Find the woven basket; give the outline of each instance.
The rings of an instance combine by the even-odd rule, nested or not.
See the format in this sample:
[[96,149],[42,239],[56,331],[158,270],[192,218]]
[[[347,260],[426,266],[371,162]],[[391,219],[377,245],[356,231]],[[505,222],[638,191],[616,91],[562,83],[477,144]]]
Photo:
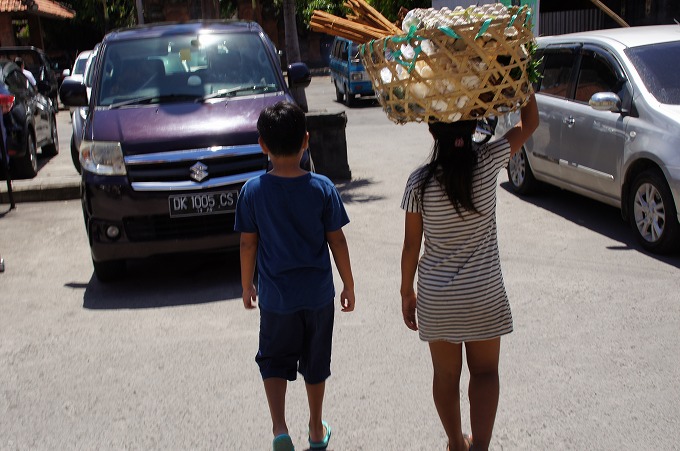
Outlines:
[[391,36],[363,44],[360,51],[363,63],[370,77],[379,102],[390,119],[397,123],[432,121],[449,122],[501,115],[519,108],[526,102],[533,90],[527,75],[528,54],[525,45],[534,39],[530,26],[530,10],[525,7],[509,7],[511,17],[470,23],[466,25],[416,30],[413,26],[408,34]]

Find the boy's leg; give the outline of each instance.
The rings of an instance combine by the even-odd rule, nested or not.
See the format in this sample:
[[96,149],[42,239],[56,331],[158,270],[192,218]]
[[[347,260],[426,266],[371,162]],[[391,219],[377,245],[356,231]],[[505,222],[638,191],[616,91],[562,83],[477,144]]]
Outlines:
[[460,408],[460,395],[459,391],[462,366],[462,344],[440,341],[429,343],[434,372],[433,377],[433,398],[439,416],[448,438],[450,451],[466,450],[462,432]]
[[303,337],[303,323],[300,314],[279,314],[265,311],[260,309],[260,318],[259,350],[256,359],[262,376],[272,421],[272,430],[275,437],[282,434],[287,434],[288,430],[285,418],[285,402],[287,383],[296,379],[298,357],[302,351]]
[[287,385],[287,380],[282,378],[272,377],[263,380],[272,422],[272,430],[275,437],[281,434],[288,434],[288,429],[285,418],[285,400]]
[[323,403],[325,391],[325,380],[324,382],[313,384],[306,383],[306,388],[308,400],[310,417],[309,420],[309,436],[311,441],[316,442],[322,441],[326,432],[322,424],[323,408]]
[[326,432],[322,423],[324,394],[325,394],[325,381],[330,375],[330,368],[334,319],[334,303],[330,303],[318,310],[305,312],[305,339],[304,350],[300,358],[299,371],[305,379],[309,408],[309,425],[310,441],[319,442],[324,439]]
[[498,368],[500,349],[500,338],[488,340],[465,343],[467,361],[470,374],[469,390],[471,426],[475,451],[480,450],[487,450],[491,439],[499,398],[499,381]]

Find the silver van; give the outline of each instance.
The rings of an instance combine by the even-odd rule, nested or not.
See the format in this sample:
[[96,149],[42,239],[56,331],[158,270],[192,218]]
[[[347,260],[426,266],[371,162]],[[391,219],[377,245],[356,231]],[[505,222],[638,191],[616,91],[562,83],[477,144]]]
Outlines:
[[[540,125],[523,149],[513,157],[508,166],[508,176],[512,187],[518,194],[529,194],[535,187],[538,180],[620,208],[624,219],[629,221],[641,244],[646,250],[656,253],[668,253],[680,249],[680,229],[678,213],[680,206],[680,82],[675,67],[680,58],[680,27],[676,25],[611,29],[538,38],[537,58],[542,58],[540,68],[543,77],[536,86]],[[518,112],[500,118],[496,133],[499,137],[518,120]]]

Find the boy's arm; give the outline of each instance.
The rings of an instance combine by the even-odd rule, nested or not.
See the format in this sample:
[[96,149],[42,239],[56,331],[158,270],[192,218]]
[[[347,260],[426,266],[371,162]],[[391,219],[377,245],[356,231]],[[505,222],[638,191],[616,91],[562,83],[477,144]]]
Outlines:
[[416,317],[416,293],[414,289],[414,283],[419,259],[423,233],[422,218],[421,214],[406,212],[404,241],[401,260],[401,283],[402,311],[403,319],[408,328],[418,331]]
[[333,256],[337,268],[344,285],[340,299],[341,307],[343,312],[350,312],[354,310],[355,302],[354,283],[351,266],[347,242],[342,229],[335,231],[326,233],[326,238]]
[[240,238],[240,253],[241,279],[243,294],[243,301],[245,309],[254,309],[257,304],[257,290],[253,282],[256,263],[258,241],[258,237],[257,233],[248,233],[242,232]]

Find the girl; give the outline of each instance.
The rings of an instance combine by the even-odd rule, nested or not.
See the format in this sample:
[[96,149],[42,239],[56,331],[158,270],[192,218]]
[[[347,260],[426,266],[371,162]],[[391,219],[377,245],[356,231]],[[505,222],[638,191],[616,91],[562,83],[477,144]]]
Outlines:
[[[513,154],[519,151],[539,124],[536,98],[532,95],[521,111],[521,121],[498,140],[478,147],[471,141],[477,121],[462,121],[451,123],[429,122],[429,129],[434,139],[434,148],[429,163],[415,170],[408,179],[401,206],[406,212],[404,242],[401,263],[401,291],[403,320],[410,329],[419,331],[420,340],[428,341],[434,370],[433,395],[436,408],[448,438],[448,448],[452,451],[466,450],[487,451],[491,439],[499,395],[498,367],[501,336],[513,330],[511,312],[504,286],[499,257],[495,217],[497,176]],[[462,434],[459,391],[463,344],[470,373],[469,391],[471,428],[474,439]],[[425,244],[424,254],[419,258],[423,236]],[[417,295],[413,284],[418,269]]]

